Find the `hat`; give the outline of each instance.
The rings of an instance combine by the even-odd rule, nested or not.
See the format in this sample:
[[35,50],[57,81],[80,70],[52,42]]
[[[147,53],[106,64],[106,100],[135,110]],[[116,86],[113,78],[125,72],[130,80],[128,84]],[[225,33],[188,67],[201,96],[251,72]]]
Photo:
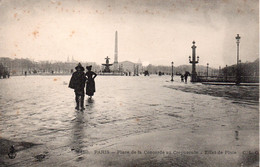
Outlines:
[[86,66],[87,71],[88,70],[91,70],[92,66],[91,64],[90,66]]
[[79,64],[75,67],[76,71],[78,68],[83,71],[84,71],[84,67],[80,64],[82,63],[77,63]]

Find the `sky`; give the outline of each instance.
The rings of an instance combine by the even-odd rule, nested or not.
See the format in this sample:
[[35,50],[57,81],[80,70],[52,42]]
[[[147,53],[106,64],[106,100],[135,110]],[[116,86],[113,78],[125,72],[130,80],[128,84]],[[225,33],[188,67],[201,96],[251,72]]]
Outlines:
[[45,60],[60,61],[65,61],[73,56],[74,59],[81,62],[95,62],[98,64],[105,63],[105,57],[111,57],[110,61],[114,62],[115,32],[118,31],[118,62],[125,61],[139,62],[139,60],[145,65],[151,64],[156,65],[171,65],[172,60],[175,66],[189,64],[188,58],[192,53],[192,41],[196,42],[196,54],[200,57],[199,61],[199,65],[205,65],[209,62],[209,66],[217,68],[221,66],[236,64],[237,58],[237,46],[235,37],[238,33],[241,37],[239,48],[239,57],[242,62],[251,62],[255,60],[259,57],[259,4],[258,0],[0,0],[0,57],[21,58],[27,58],[37,61]]

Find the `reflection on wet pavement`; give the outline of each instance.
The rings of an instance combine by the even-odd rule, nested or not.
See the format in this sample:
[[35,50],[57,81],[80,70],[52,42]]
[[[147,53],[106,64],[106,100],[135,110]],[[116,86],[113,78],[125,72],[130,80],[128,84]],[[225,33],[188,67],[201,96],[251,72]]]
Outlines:
[[82,111],[77,111],[76,113],[76,117],[73,121],[72,119],[73,126],[72,131],[73,131],[73,135],[72,135],[73,137],[71,141],[72,142],[71,145],[71,150],[73,150],[77,153],[82,153],[82,148],[85,146],[83,145],[84,139],[84,123],[85,125],[84,119],[84,115]]

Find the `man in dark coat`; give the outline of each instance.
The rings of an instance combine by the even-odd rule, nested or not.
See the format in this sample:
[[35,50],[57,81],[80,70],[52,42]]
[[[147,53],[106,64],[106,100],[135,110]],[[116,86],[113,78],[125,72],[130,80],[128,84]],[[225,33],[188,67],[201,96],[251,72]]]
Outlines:
[[185,75],[181,74],[181,82],[184,82],[184,76]]
[[75,67],[76,70],[77,71],[73,73],[71,79],[70,78],[69,88],[70,88],[74,89],[75,95],[76,104],[76,108],[75,109],[79,110],[79,102],[80,104],[81,110],[84,110],[84,90],[86,79],[84,71],[84,67],[79,63],[77,67]]
[[190,74],[187,70],[184,75],[185,83],[187,83],[187,79]]

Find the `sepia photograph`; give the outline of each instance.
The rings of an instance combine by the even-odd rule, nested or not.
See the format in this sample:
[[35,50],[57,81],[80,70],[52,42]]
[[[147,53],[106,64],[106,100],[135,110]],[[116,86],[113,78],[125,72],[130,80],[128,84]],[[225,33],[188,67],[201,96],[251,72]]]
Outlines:
[[44,167],[48,166],[77,167],[259,167],[259,0],[0,0],[0,167]]

